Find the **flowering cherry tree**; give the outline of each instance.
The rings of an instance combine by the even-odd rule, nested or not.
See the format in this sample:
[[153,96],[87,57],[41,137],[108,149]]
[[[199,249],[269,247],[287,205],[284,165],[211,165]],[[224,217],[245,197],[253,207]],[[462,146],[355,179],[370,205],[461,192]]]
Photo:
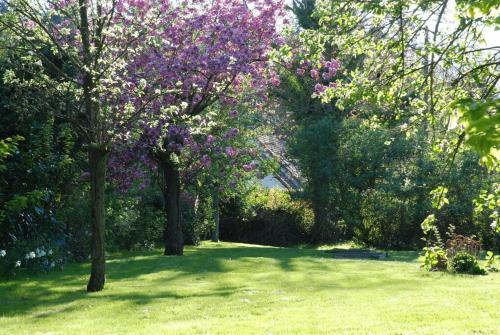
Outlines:
[[[133,95],[138,86],[145,96],[151,98],[147,111],[140,116],[141,132],[124,132],[123,142],[138,140],[162,172],[164,177],[163,191],[167,217],[165,229],[165,255],[183,255],[183,240],[180,213],[181,158],[184,151],[212,145],[208,135],[200,143],[200,135],[215,118],[206,113],[207,108],[217,102],[225,106],[236,106],[236,96],[248,85],[256,89],[267,86],[269,79],[268,62],[272,44],[277,38],[277,21],[282,13],[283,7],[281,1],[269,0],[253,0],[244,2],[232,0],[209,1],[183,1],[173,6],[174,10],[164,11],[160,21],[165,23],[157,26],[150,37],[144,41],[141,50],[128,65],[127,70],[134,77],[134,85],[126,87]],[[229,145],[222,149],[226,157],[235,158],[237,150]],[[209,156],[200,156],[200,163],[208,165]],[[136,104],[144,102],[137,99]]]
[[[276,21],[282,10],[281,1],[269,0],[234,1],[226,0],[204,1],[134,0],[49,0],[41,2],[26,0],[1,0],[7,11],[0,17],[0,26],[11,31],[17,36],[19,44],[38,57],[57,76],[41,78],[65,93],[70,89],[77,98],[72,108],[61,116],[70,122],[85,142],[88,153],[91,193],[92,261],[91,273],[87,291],[100,291],[105,283],[104,192],[109,152],[119,143],[129,143],[139,137],[164,174],[166,183],[164,189],[167,213],[166,254],[182,254],[183,247],[179,207],[179,156],[186,146],[199,121],[198,117],[217,100],[229,106],[235,102],[233,93],[239,91],[245,81],[256,87],[266,86],[268,53],[276,36]],[[55,62],[45,54],[47,49],[61,62]]]
[[158,25],[161,12],[170,5],[168,1],[119,0],[115,1],[97,0],[48,0],[44,1],[18,0],[0,0],[6,11],[0,17],[0,27],[11,31],[17,38],[18,48],[25,48],[28,53],[36,55],[39,59],[53,75],[41,76],[38,79],[54,87],[65,97],[70,90],[77,100],[59,116],[70,122],[85,144],[88,153],[91,193],[91,223],[92,231],[91,254],[92,261],[91,274],[87,288],[89,292],[102,290],[105,282],[104,195],[107,161],[112,145],[124,129],[131,129],[139,114],[145,110],[149,100],[142,98],[141,87],[136,87],[132,94],[125,95],[121,94],[123,88],[136,85],[127,69],[129,58],[141,51],[143,39],[153,38],[152,32]]

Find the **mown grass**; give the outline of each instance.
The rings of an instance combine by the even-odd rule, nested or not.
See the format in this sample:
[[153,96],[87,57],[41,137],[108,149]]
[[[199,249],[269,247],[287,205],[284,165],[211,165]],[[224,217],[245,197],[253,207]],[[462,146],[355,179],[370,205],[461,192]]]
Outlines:
[[88,264],[71,264],[63,272],[20,278],[0,283],[0,334],[255,334],[500,334],[500,273],[486,276],[469,276],[424,272],[418,269],[415,253],[392,253],[387,261],[333,259],[321,250],[274,248],[231,243],[204,243],[198,247],[188,247],[184,257],[165,257],[158,251],[113,255],[108,262],[108,282],[104,292],[88,294],[84,291],[89,268]]

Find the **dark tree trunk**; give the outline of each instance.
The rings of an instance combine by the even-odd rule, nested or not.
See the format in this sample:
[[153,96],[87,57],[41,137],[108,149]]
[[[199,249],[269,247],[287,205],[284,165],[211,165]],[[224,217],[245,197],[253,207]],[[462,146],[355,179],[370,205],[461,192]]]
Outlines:
[[107,151],[97,148],[89,148],[90,177],[91,205],[91,229],[92,233],[91,242],[91,273],[87,288],[88,293],[103,290],[105,282],[105,193],[105,186],[107,155]]
[[214,187],[212,191],[212,208],[214,224],[214,229],[212,230],[211,239],[212,242],[218,242],[219,240],[220,221],[219,206],[219,198],[218,191],[217,187]]
[[183,250],[184,244],[182,228],[180,204],[180,176],[178,166],[172,160],[170,157],[162,157],[161,161],[161,165],[164,175],[165,188],[163,191],[166,214],[167,218],[164,233],[165,248],[164,255],[183,255]]
[[[91,229],[92,233],[91,242],[91,273],[89,281],[87,285],[87,292],[93,292],[100,291],[104,288],[105,280],[105,196],[105,188],[106,168],[108,152],[105,143],[105,137],[101,129],[100,110],[98,95],[96,95],[96,84],[92,72],[97,62],[94,61],[90,39],[91,33],[90,33],[88,13],[89,0],[79,0],[79,9],[80,23],[79,28],[81,37],[83,56],[83,96],[88,122],[88,132],[84,132],[88,142],[90,174],[91,178],[90,186],[91,198]],[[99,41],[99,35],[94,37]]]

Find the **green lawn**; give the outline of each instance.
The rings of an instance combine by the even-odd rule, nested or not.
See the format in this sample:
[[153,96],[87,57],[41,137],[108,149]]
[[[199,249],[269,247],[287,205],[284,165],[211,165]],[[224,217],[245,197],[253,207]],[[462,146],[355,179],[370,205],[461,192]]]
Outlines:
[[89,266],[85,264],[72,264],[62,272],[17,279],[0,283],[0,334],[191,334],[500,334],[500,273],[486,276],[463,276],[440,273],[427,273],[418,269],[414,253],[393,253],[390,261],[336,260],[319,250],[274,248],[230,243],[204,243],[198,247],[187,248],[185,257],[164,257],[157,251],[116,255],[108,260],[108,279],[106,289],[100,293],[88,294],[84,292]]

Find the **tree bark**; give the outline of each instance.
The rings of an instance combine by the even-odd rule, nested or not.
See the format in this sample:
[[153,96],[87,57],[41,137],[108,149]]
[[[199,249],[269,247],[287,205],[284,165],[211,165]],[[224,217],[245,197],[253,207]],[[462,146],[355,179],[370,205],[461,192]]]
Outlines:
[[212,208],[214,224],[214,229],[212,230],[211,239],[212,242],[218,242],[219,240],[220,223],[219,202],[219,198],[218,191],[217,187],[214,187],[212,191]]
[[91,242],[91,273],[87,288],[88,293],[103,290],[105,282],[105,193],[105,180],[106,176],[107,152],[99,148],[90,147],[89,150],[91,200],[91,229],[92,233]]
[[166,157],[162,157],[161,162],[164,175],[165,187],[163,191],[166,214],[167,217],[164,231],[164,238],[165,246],[164,255],[175,255],[182,256],[184,244],[182,228],[180,204],[180,176],[178,167],[175,162],[173,162],[169,155]]
[[96,84],[93,76],[92,71],[94,65],[90,42],[91,36],[89,25],[88,12],[89,0],[79,0],[79,9],[80,23],[79,28],[82,42],[83,60],[83,96],[87,117],[89,133],[86,134],[88,142],[90,174],[91,178],[90,186],[91,198],[91,229],[92,233],[91,242],[91,273],[87,287],[87,292],[94,292],[103,290],[105,282],[105,191],[106,166],[108,154],[103,135],[99,118],[100,112],[99,100],[95,92]]

